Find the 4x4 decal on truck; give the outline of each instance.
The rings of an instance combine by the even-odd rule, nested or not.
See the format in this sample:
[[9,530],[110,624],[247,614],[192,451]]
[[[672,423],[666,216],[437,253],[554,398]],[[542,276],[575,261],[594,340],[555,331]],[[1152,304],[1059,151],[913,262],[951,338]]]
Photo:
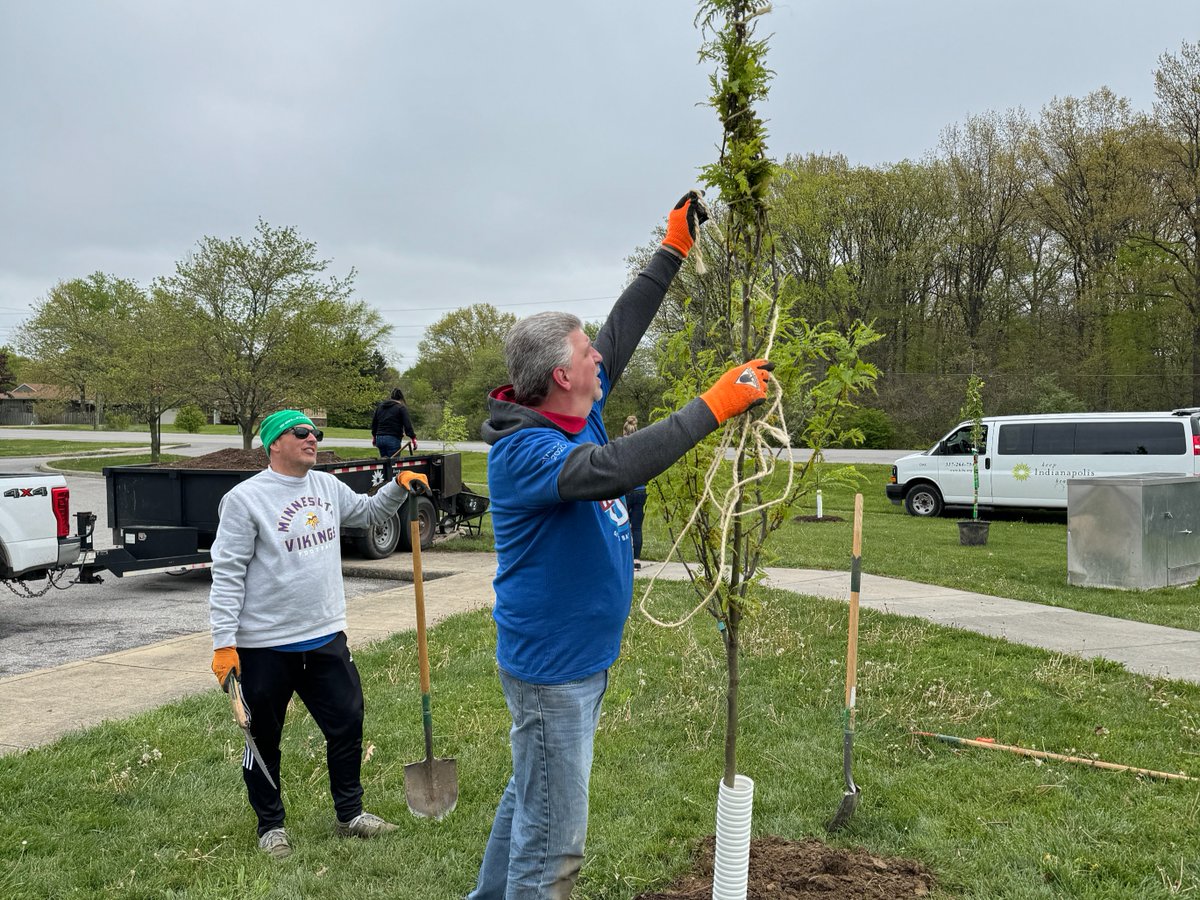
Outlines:
[[40,496],[47,496],[48,492],[47,487],[42,486],[34,488],[14,488],[4,491],[3,496],[9,498],[20,498]]

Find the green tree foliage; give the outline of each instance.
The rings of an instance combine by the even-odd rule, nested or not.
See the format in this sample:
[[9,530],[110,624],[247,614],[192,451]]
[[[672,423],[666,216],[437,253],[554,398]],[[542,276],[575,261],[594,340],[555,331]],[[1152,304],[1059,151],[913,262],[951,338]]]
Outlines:
[[450,395],[449,403],[454,409],[463,411],[466,432],[478,439],[481,427],[487,415],[486,398],[491,391],[509,382],[502,345],[488,345],[482,347],[475,353],[470,366],[457,381]]
[[1158,129],[1151,143],[1152,162],[1158,188],[1154,195],[1158,205],[1153,227],[1147,233],[1146,240],[1161,251],[1165,264],[1165,276],[1170,286],[1170,296],[1176,299],[1186,317],[1190,375],[1190,406],[1200,406],[1200,42],[1191,43],[1184,41],[1177,55],[1163,54],[1155,78],[1154,122]]
[[634,353],[617,384],[610,394],[605,406],[604,419],[608,434],[619,435],[628,416],[635,415],[640,423],[648,423],[654,410],[661,406],[667,386],[665,379],[658,372],[653,348],[640,346]]
[[9,391],[18,384],[17,361],[14,354],[6,348],[0,348],[0,391]]
[[984,413],[982,397],[983,380],[973,373],[968,381],[964,403],[960,411],[960,418],[971,423],[970,437],[973,449],[972,457],[973,475],[973,492],[972,519],[978,520],[979,462],[979,452],[983,448],[984,434],[983,417]]
[[128,309],[123,320],[109,335],[112,351],[99,382],[113,404],[120,404],[121,411],[135,420],[149,424],[151,440],[151,459],[157,461],[161,451],[161,415],[194,395],[196,349],[193,331],[185,314],[165,291],[155,286],[148,296],[141,295],[137,304]]
[[207,423],[207,419],[203,411],[197,406],[193,404],[186,404],[178,410],[175,420],[175,425],[188,433],[198,433]]
[[[766,129],[754,106],[767,95],[770,73],[765,67],[766,41],[755,37],[756,19],[770,8],[738,0],[702,0],[697,20],[706,39],[700,57],[715,64],[710,101],[723,126],[720,159],[703,170],[704,184],[719,192],[721,202],[701,246],[712,267],[707,275],[692,267],[676,284],[659,329],[660,367],[667,384],[660,416],[691,401],[731,365],[768,354],[775,366],[774,378],[788,403],[782,408],[798,410],[796,427],[819,460],[821,449],[836,441],[853,439],[841,424],[854,396],[874,382],[875,369],[860,354],[879,335],[860,321],[851,321],[843,331],[825,322],[814,326],[792,312],[789,301],[802,297],[781,280],[773,255],[775,243],[768,216],[775,166],[766,154]],[[724,643],[727,672],[724,782],[732,787],[737,767],[740,626],[754,612],[760,600],[755,586],[768,535],[784,523],[786,510],[799,499],[815,466],[809,465],[776,505],[764,504],[769,492],[764,484],[774,464],[755,450],[759,426],[782,429],[783,421],[770,405],[765,413],[740,417],[690,451],[653,485],[673,531],[686,528],[689,554],[704,571],[694,582],[708,611],[717,620]],[[728,435],[737,452],[732,466],[733,488],[718,501],[708,492],[708,475]],[[836,282],[835,265],[825,268],[829,283],[849,287],[847,278]],[[814,226],[802,239],[819,238],[820,226]]]
[[457,384],[468,376],[482,351],[498,351],[502,354],[504,336],[517,320],[511,313],[503,313],[490,304],[475,304],[449,313],[428,327],[418,346],[419,359],[430,366],[423,370],[430,384],[440,397],[450,398]]
[[340,406],[356,409],[367,407],[378,397],[380,386],[373,374],[364,374],[364,363],[390,330],[375,311],[352,297],[354,270],[343,278],[321,278],[329,262],[318,257],[315,244],[302,238],[292,227],[274,227],[260,220],[251,239],[204,237],[191,257],[177,264],[175,275],[163,281],[163,288],[186,315],[205,394],[232,414],[248,450],[259,418],[275,409],[288,407],[321,408]]
[[33,313],[18,329],[16,342],[21,351],[30,358],[28,380],[64,386],[82,406],[92,405],[95,412],[93,424],[98,429],[105,400],[104,381],[109,368],[117,357],[117,340],[124,330],[132,311],[145,302],[145,295],[134,282],[98,272],[91,276],[58,282],[45,297],[33,304]]
[[866,449],[890,449],[895,447],[895,430],[891,419],[883,410],[869,407],[862,407],[851,411],[847,417],[846,426],[862,436],[859,446]]
[[411,388],[409,404],[417,430],[437,428],[443,406],[449,404],[462,411],[468,433],[477,434],[486,414],[486,394],[508,381],[503,349],[504,337],[517,319],[513,314],[501,312],[491,304],[476,304],[449,313],[430,325],[418,346],[418,362],[404,373],[404,380]]
[[455,445],[467,439],[467,418],[455,414],[452,405],[446,404],[443,408],[442,419],[436,431],[436,437],[442,444],[443,452],[453,450]]

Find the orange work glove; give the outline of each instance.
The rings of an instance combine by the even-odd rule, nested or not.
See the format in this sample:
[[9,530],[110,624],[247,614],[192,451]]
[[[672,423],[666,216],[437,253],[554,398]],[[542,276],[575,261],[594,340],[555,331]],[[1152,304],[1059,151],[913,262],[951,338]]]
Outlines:
[[699,226],[708,220],[709,216],[707,208],[703,200],[703,191],[693,189],[683,196],[668,215],[667,232],[662,245],[672,249],[682,257],[686,258],[697,237]]
[[765,401],[769,373],[774,364],[762,359],[757,359],[730,369],[707,391],[700,396],[707,405],[719,424]]
[[396,477],[396,482],[403,487],[412,493],[429,495],[431,493],[427,476],[410,470],[402,470]]
[[240,677],[240,668],[239,659],[235,646],[217,648],[214,652],[211,668],[222,688],[227,690],[226,683],[228,676],[231,671],[237,672]]

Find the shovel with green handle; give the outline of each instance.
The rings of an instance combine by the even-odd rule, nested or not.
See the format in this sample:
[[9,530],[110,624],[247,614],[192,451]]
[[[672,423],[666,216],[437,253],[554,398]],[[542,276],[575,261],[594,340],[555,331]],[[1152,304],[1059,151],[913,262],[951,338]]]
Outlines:
[[418,652],[425,749],[425,760],[405,765],[404,774],[406,798],[410,811],[416,816],[438,820],[450,813],[456,807],[458,791],[456,759],[439,759],[433,758],[429,660],[427,650],[420,539],[420,523],[415,518],[410,521],[412,546]]

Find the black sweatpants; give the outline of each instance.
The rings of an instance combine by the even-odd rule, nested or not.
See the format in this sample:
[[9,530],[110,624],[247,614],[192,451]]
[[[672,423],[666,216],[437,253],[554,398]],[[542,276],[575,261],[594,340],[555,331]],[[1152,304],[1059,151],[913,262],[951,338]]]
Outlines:
[[[362,812],[361,757],[364,704],[360,677],[350,655],[345,634],[340,632],[332,641],[312,651],[287,652],[270,649],[238,648],[243,691],[251,716],[251,732],[276,784],[280,786],[280,743],[286,710],[293,693],[298,694],[326,739],[330,787],[337,819],[346,823]],[[250,769],[242,768],[250,803],[258,817],[258,836],[283,825],[285,813],[280,790],[270,786],[256,762]]]

